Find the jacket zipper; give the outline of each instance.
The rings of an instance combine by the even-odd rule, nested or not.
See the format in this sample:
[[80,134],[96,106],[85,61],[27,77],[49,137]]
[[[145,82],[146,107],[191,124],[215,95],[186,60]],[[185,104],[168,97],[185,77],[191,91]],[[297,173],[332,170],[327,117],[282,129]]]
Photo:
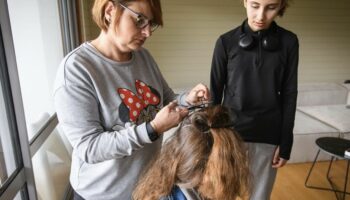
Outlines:
[[262,49],[260,48],[262,48],[261,39],[261,31],[258,31],[258,45],[259,43],[258,50],[258,55],[257,62],[257,66],[260,67],[261,63],[261,53]]

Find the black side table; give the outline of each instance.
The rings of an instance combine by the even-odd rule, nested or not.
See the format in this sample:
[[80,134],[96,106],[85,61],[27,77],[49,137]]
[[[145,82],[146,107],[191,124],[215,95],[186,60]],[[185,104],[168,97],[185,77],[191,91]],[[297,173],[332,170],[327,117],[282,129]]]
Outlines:
[[[350,157],[345,156],[344,153],[346,149],[350,148],[350,140],[343,139],[341,138],[327,137],[317,138],[316,143],[319,148],[315,158],[307,176],[305,183],[305,187],[316,189],[333,191],[335,194],[337,199],[343,199],[345,200],[346,194],[350,194],[346,191],[348,178],[348,174],[350,161]],[[326,177],[332,188],[315,187],[315,186],[308,185],[308,181],[318,157],[318,156],[321,150],[322,151],[330,155],[331,155],[331,160],[328,168],[327,175]],[[335,185],[334,184],[330,178],[329,175],[334,158],[345,159],[347,159],[347,166],[345,179],[344,184],[344,189],[341,191],[336,189]],[[338,193],[342,193],[342,198],[338,197]]]

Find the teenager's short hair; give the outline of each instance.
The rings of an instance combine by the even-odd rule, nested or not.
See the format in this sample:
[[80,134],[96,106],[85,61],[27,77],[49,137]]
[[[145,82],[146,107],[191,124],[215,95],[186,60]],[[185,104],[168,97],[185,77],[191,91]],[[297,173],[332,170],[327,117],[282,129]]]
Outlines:
[[247,153],[244,142],[242,140],[232,127],[232,121],[229,112],[221,106],[214,106],[201,111],[196,111],[184,120],[176,132],[165,143],[160,153],[153,162],[150,167],[142,177],[133,193],[133,199],[138,200],[159,199],[170,194],[172,189],[175,184],[185,188],[194,188],[198,190],[199,195],[206,199],[224,200],[229,199],[236,199],[238,196],[244,199],[249,196],[249,182],[250,180]]
[[[281,7],[278,13],[278,16],[282,17],[284,14],[286,10],[289,6],[289,1],[291,0],[280,0],[281,2]],[[241,1],[245,1],[247,0],[243,0]]]
[[278,14],[281,18],[284,14],[286,10],[289,6],[289,0],[281,0],[281,7],[278,13]]
[[108,22],[105,17],[105,12],[104,12],[106,5],[107,7],[108,2],[113,2],[117,9],[116,17],[116,21],[118,22],[120,18],[120,17],[124,10],[119,4],[120,3],[126,6],[128,6],[129,3],[134,2],[139,2],[144,1],[148,3],[149,3],[154,18],[154,22],[161,26],[163,25],[162,13],[160,0],[95,0],[92,10],[92,17],[93,19],[100,29],[106,31],[108,28],[109,23]]

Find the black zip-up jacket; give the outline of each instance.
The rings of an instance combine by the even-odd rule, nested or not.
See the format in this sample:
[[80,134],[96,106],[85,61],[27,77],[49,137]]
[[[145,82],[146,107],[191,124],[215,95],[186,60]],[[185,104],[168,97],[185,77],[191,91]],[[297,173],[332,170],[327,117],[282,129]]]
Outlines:
[[[242,25],[220,36],[216,43],[213,56],[211,72],[211,80],[210,87],[214,104],[221,104],[232,109],[237,116],[235,123],[235,128],[246,142],[266,143],[280,146],[280,157],[289,160],[293,141],[293,131],[295,115],[297,94],[297,75],[299,51],[299,45],[297,36],[291,32],[280,27],[274,21],[269,29],[256,32],[253,32],[245,21]],[[254,46],[247,50],[238,45],[242,34],[251,35],[254,39]],[[272,51],[263,48],[263,40],[267,37],[273,37],[279,40],[277,48]]]

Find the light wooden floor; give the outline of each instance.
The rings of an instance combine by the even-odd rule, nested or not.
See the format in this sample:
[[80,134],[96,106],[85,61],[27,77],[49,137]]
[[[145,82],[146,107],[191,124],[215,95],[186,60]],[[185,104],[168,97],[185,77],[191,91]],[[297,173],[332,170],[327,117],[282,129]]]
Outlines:
[[[284,167],[279,169],[271,198],[271,200],[336,200],[334,192],[311,189],[304,186],[305,180],[311,166],[311,163],[304,163],[302,164],[289,164]],[[329,162],[318,162],[315,166],[311,176],[309,180],[309,184],[321,187],[330,187],[330,186],[326,178],[327,169],[328,169]],[[332,169],[330,174],[331,178],[335,182],[338,187],[338,189],[343,188],[344,184],[345,174],[347,161],[341,160],[342,161],[337,161],[333,162]],[[350,182],[348,180],[347,191],[350,191]],[[345,199],[350,200],[350,195],[347,195]]]

